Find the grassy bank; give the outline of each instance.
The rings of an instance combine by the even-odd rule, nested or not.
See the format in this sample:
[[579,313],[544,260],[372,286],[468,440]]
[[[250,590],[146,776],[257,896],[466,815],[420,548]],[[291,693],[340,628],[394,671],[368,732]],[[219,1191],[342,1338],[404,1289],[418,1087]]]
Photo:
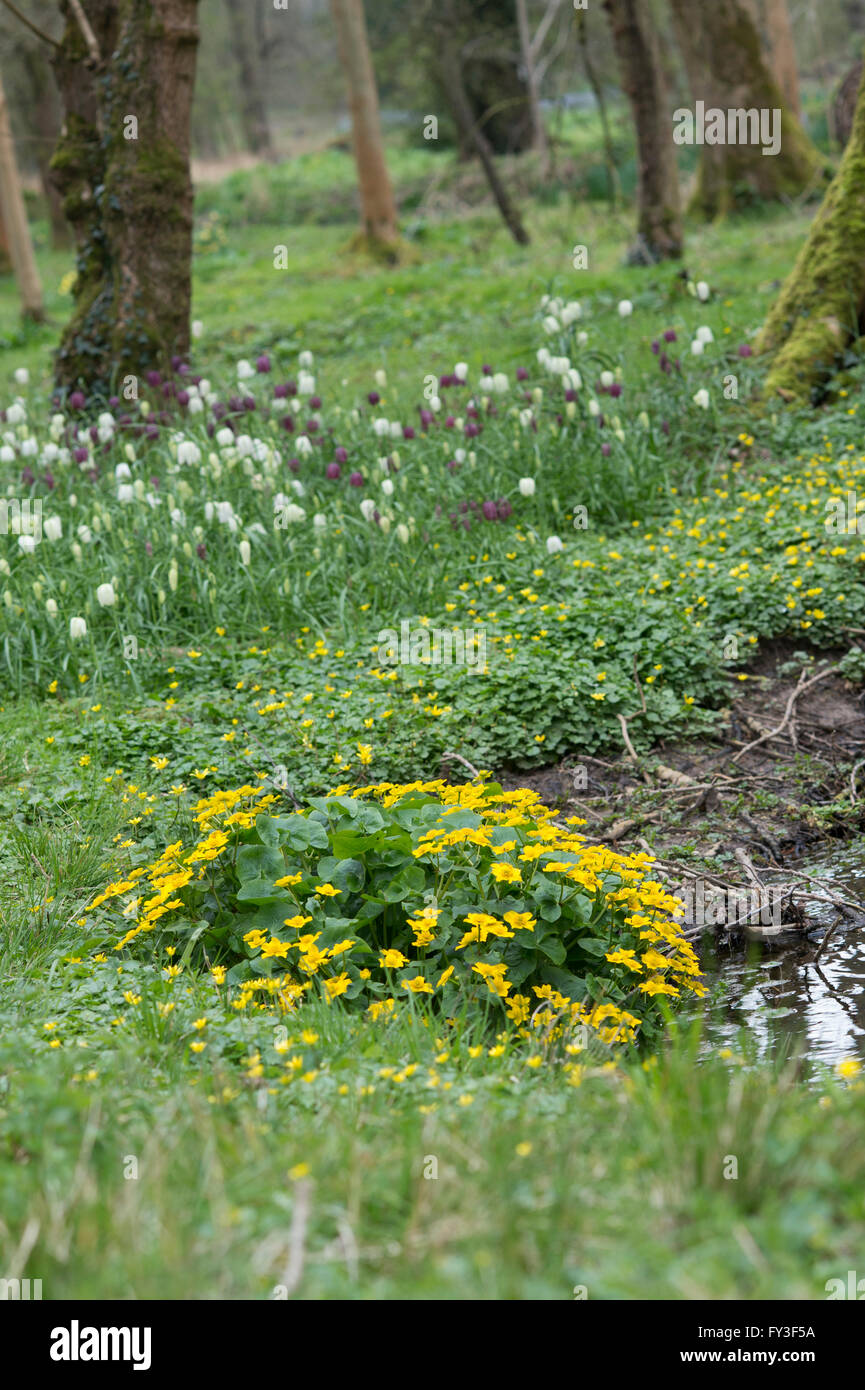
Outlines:
[[[672,1024],[663,1045],[616,1059],[589,1047],[580,1054],[425,1009],[423,1000],[379,1019],[312,1000],[294,1014],[233,1010],[184,950],[108,950],[84,913],[125,852],[152,861],[186,832],[198,796],[269,777],[289,804],[336,785],[439,776],[450,753],[486,768],[531,771],[567,756],[621,748],[621,714],[638,749],[707,730],[768,638],[845,651],[865,618],[864,551],[846,500],[863,475],[855,404],[841,395],[823,416],[752,415],[746,402],[756,368],[746,349],[798,248],[808,215],[764,216],[690,232],[687,271],[622,269],[629,220],[562,197],[530,210],[531,247],[517,250],[484,206],[411,228],[417,259],[395,271],[357,262],[343,221],[267,222],[290,191],[257,172],[202,197],[193,309],[203,326],[192,361],[222,402],[251,391],[255,408],[228,405],[229,437],[220,442],[174,393],[163,429],[91,439],[86,410],[51,433],[49,350],[68,305],[69,258],[39,248],[52,324],[20,332],[8,283],[0,299],[0,372],[20,409],[6,424],[5,495],[39,497],[60,528],[29,552],[9,541],[0,582],[0,814],[0,1269],[44,1281],[44,1297],[269,1298],[277,1288],[306,1297],[567,1298],[728,1298],[824,1298],[825,1281],[853,1269],[863,1214],[856,1156],[865,1093],[855,1061],[805,1084],[798,1060],[756,1064],[746,1038],[733,1055],[698,1057],[698,1033]],[[484,630],[487,671],[383,663],[381,628]],[[312,352],[320,405],[272,389],[306,370],[299,353]],[[580,302],[581,316],[546,329],[542,295]],[[333,170],[312,161],[302,190],[310,209]],[[589,270],[572,269],[573,245],[589,247]],[[542,346],[569,365],[552,373],[537,355]],[[272,269],[277,245],[289,245],[289,271]],[[469,385],[439,384],[465,361]]]

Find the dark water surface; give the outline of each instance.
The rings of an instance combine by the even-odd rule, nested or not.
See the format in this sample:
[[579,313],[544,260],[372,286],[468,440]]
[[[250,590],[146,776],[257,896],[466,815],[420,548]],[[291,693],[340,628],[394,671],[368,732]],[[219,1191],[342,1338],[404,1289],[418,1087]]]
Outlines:
[[[865,1060],[865,923],[841,922],[818,963],[814,959],[824,925],[829,926],[838,919],[828,905],[814,904],[809,907],[809,919],[814,928],[809,937],[772,947],[756,942],[725,946],[708,934],[699,953],[711,995],[704,1001],[705,1047],[711,1051],[736,1046],[741,1028],[745,1027],[755,1040],[762,1059],[783,1050],[804,1051],[812,1062],[833,1066],[851,1056]],[[851,902],[861,902],[865,918],[865,841],[857,841],[814,863],[803,864],[803,871],[823,880]]]

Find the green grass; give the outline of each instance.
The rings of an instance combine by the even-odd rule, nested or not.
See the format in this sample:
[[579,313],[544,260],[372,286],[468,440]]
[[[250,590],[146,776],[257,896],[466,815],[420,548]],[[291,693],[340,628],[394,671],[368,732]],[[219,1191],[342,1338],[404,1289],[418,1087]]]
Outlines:
[[[590,1299],[823,1298],[825,1281],[855,1266],[863,1214],[858,1152],[865,1092],[833,1084],[804,1090],[794,1063],[778,1068],[697,1058],[695,1036],[677,1037],[656,1066],[609,1072],[589,1067],[576,1087],[551,1070],[490,1075],[469,1053],[471,1031],[437,1040],[419,1024],[349,1029],[344,1015],[312,1006],[304,1022],[318,1040],[297,1050],[315,1079],[278,1086],[225,1069],[184,1065],[177,1046],[159,1040],[144,1017],[114,1030],[95,1030],[87,1047],[46,1052],[39,1024],[52,1021],[57,992],[43,982],[19,985],[3,1026],[0,1134],[2,1139],[0,1255],[5,1269],[43,1279],[44,1298],[272,1298],[302,1248],[305,1259],[294,1293],[306,1298],[571,1299],[579,1285]],[[25,1269],[14,1265],[24,1229],[29,1232]],[[414,1065],[418,1070],[401,1082],[380,1073]]]
[[[176,651],[142,663],[138,692],[121,682],[99,646],[67,665],[53,653],[32,681],[32,646],[17,646],[23,695],[0,708],[0,1272],[43,1280],[44,1298],[267,1298],[287,1283],[302,1298],[570,1298],[584,1285],[589,1298],[823,1298],[825,1282],[854,1268],[864,1214],[858,1159],[865,1086],[821,1075],[796,1060],[757,1063],[746,1037],[734,1057],[707,1056],[687,1024],[672,1027],[656,1059],[638,1055],[614,1070],[589,1057],[576,1084],[552,1053],[535,1069],[523,1049],[490,1059],[495,1038],[415,1012],[379,1025],[315,1003],[279,1023],[269,1011],[228,1018],[232,1041],[253,1060],[239,1064],[215,1047],[192,1053],[196,1018],[218,1011],[213,985],[191,971],[175,981],[176,1010],[164,1014],[166,958],[114,956],[100,963],[81,911],[110,877],[115,844],[130,835],[156,856],[188,821],[188,798],[284,760],[304,792],[359,774],[355,745],[377,744],[370,776],[435,774],[448,748],[491,761],[518,753],[530,765],[590,745],[601,729],[599,707],[562,686],[560,636],[503,678],[484,720],[472,684],[412,671],[388,695],[400,718],[366,733],[373,680],[332,642],[326,665],[299,658],[290,640],[318,600],[312,631],[357,640],[368,665],[370,629],[388,609],[361,616],[360,600],[384,603],[372,563],[351,602],[334,573],[287,618],[270,580],[224,599],[238,629],[194,659]],[[539,340],[534,314],[544,291],[581,299],[604,332],[603,348],[649,394],[652,338],[666,322],[711,324],[721,351],[751,337],[800,246],[809,212],[779,212],[688,231],[687,270],[713,286],[712,303],[698,309],[669,267],[647,271],[621,267],[633,220],[561,191],[525,206],[532,246],[518,249],[485,205],[439,221],[409,208],[414,262],[389,271],[352,255],[350,161],[333,151],[272,175],[256,170],[201,194],[200,214],[217,213],[228,243],[195,258],[194,315],[205,323],[196,358],[212,375],[265,347],[288,358],[311,348],[346,411],[385,366],[388,402],[407,417],[426,376],[489,360],[506,373],[531,362]],[[531,547],[507,574],[505,545],[420,556],[414,577],[439,604],[450,595],[466,624],[491,567],[550,603],[573,602],[572,653],[596,681],[595,638],[605,632],[612,738],[617,700],[633,702],[632,660],[667,663],[674,702],[650,703],[646,741],[679,727],[686,692],[716,704],[724,690],[720,644],[732,624],[743,640],[794,630],[811,640],[803,605],[791,619],[767,576],[744,595],[718,574],[699,639],[686,605],[699,601],[706,555],[726,571],[763,544],[775,560],[800,533],[776,522],[759,488],[784,488],[784,469],[799,474],[787,505],[801,530],[820,522],[824,470],[841,491],[856,478],[856,421],[841,401],[827,420],[764,419],[753,430],[779,464],[743,465],[744,518],[725,556],[719,534],[729,498],[691,495],[748,417],[717,414],[670,461],[680,493],[639,505],[642,528],[630,537],[628,518],[582,540],[599,569],[590,587]],[[58,291],[72,258],[49,251],[36,227],[50,323],[21,331],[11,283],[0,283],[0,382],[29,366],[37,396],[50,377],[50,351],[71,302]],[[687,573],[674,602],[642,596],[657,536],[680,504],[689,527],[705,512],[713,542],[683,535],[678,560]],[[809,581],[854,607],[862,598],[848,559],[821,555]],[[265,721],[255,707],[289,682],[317,724],[306,738],[293,711]],[[153,623],[159,642],[183,648],[201,633],[194,603]],[[409,194],[443,156],[414,151],[395,155],[397,178]],[[577,500],[556,450],[553,498],[564,517]],[[333,690],[358,686],[339,730],[327,723]],[[301,1062],[289,1083],[276,1029],[283,1026]],[[273,648],[247,649],[256,626],[271,626]],[[452,712],[440,716],[412,698],[422,687]],[[571,247],[588,245],[590,270],[572,270]],[[163,577],[141,573],[142,602],[150,602]],[[273,246],[288,245],[290,271],[273,271]],[[583,150],[589,182],[597,165],[595,131]],[[112,774],[118,766],[140,790],[123,797]],[[637,307],[626,322],[614,310],[624,296]],[[522,625],[527,647],[538,634],[533,614]],[[44,697],[54,677],[64,698]]]
[[[503,371],[518,363],[533,346],[528,323],[539,297],[555,278],[567,298],[609,294],[612,302],[649,292],[667,273],[621,266],[634,227],[631,208],[612,215],[604,204],[580,201],[578,188],[563,191],[555,205],[526,204],[525,213],[532,244],[517,248],[494,210],[484,204],[447,219],[407,220],[419,261],[393,270],[361,260],[348,249],[355,227],[355,211],[346,206],[340,222],[321,226],[282,219],[269,190],[274,179],[307,189],[310,198],[330,186],[336,167],[346,188],[352,167],[347,155],[323,153],[277,168],[237,172],[222,184],[200,190],[199,220],[216,213],[228,239],[224,250],[201,251],[194,263],[193,316],[206,325],[199,351],[210,367],[226,352],[231,358],[278,341],[342,363],[348,390],[367,388],[374,369],[386,364],[398,389],[421,384],[424,374],[452,369],[454,352],[476,366],[493,350]],[[709,279],[721,299],[733,298],[731,321],[735,332],[756,329],[774,292],[774,282],[788,271],[812,213],[778,210],[722,226],[689,225],[685,262],[695,279]],[[21,330],[12,277],[0,278],[0,378],[22,364],[47,379],[58,331],[71,309],[71,296],[59,294],[62,279],[74,266],[74,254],[49,250],[47,223],[36,221],[34,232],[49,321],[45,327]],[[400,156],[415,177],[425,178],[429,168],[450,158],[413,150]],[[573,271],[572,248],[579,243],[589,248],[589,270]],[[287,245],[289,270],[273,270],[274,246]],[[613,333],[610,347],[616,347],[629,331],[624,326]]]

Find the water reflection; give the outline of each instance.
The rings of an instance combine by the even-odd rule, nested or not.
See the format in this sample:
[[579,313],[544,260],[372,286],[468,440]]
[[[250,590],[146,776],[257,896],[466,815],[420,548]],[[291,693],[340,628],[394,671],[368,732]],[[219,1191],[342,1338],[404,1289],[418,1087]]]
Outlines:
[[[761,1059],[781,1052],[805,1052],[811,1061],[833,1066],[847,1057],[865,1058],[865,921],[857,924],[848,921],[839,925],[818,964],[814,959],[822,932],[815,930],[810,937],[787,946],[768,947],[757,942],[735,946],[720,944],[712,933],[707,934],[699,954],[711,995],[703,1002],[706,1048],[713,1051],[728,1046],[735,1048],[740,1030],[745,1026],[755,1039]],[[851,901],[861,902],[865,913],[865,841],[859,841],[816,864],[805,865],[803,871],[825,880]],[[815,928],[836,921],[830,907],[813,904],[808,916]]]

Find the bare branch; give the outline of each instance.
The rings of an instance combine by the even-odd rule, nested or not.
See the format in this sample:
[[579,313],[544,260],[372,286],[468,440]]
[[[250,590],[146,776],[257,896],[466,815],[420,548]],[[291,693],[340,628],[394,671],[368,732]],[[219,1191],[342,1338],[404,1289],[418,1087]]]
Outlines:
[[561,5],[561,0],[550,0],[547,9],[529,46],[530,57],[535,61],[542,48],[548,32]]
[[81,0],[69,0],[70,6],[77,20],[92,60],[96,64],[101,64],[101,55],[97,39],[82,7]]
[[789,697],[782,721],[776,728],[768,731],[742,748],[731,760],[736,763],[748,752],[783,733],[789,724],[795,708],[796,703],[801,694],[815,684],[829,676],[838,673],[838,666],[832,666],[806,680],[805,676],[807,668],[802,671],[798,684]]
[[536,65],[536,73],[539,86],[541,85],[548,69],[567,48],[571,26],[569,19],[565,17],[564,21],[559,27],[559,34],[557,41],[543,58],[539,59]]
[[59,42],[40,29],[22,13],[15,6],[10,0],[0,0],[1,3],[17,18],[40,39],[57,49],[61,46]]

